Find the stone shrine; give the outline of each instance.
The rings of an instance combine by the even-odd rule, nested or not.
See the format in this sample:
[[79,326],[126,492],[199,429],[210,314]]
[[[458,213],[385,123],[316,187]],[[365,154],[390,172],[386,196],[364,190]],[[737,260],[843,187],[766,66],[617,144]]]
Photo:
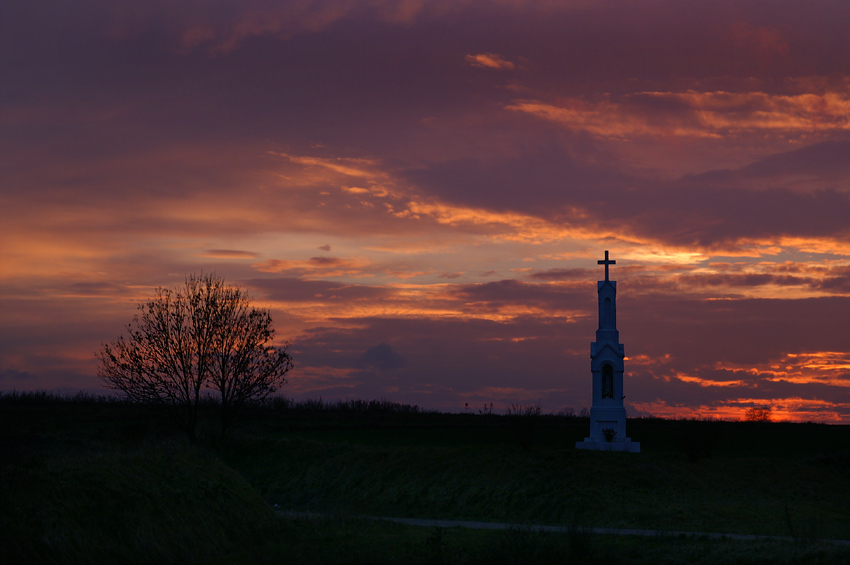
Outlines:
[[624,346],[619,341],[619,333],[616,326],[616,281],[609,280],[609,266],[617,262],[609,259],[609,252],[605,250],[605,259],[597,262],[605,267],[605,280],[597,282],[599,323],[595,342],[591,343],[592,405],[590,412],[590,435],[583,441],[576,442],[576,449],[608,451],[640,452],[640,443],[631,441],[626,435],[626,411],[623,405]]

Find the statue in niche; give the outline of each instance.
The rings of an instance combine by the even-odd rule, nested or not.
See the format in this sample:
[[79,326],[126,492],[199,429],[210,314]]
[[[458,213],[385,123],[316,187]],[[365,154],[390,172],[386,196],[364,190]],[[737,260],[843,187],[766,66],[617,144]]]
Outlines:
[[613,372],[614,374],[613,366],[609,364],[604,364],[602,372],[602,398],[613,398]]

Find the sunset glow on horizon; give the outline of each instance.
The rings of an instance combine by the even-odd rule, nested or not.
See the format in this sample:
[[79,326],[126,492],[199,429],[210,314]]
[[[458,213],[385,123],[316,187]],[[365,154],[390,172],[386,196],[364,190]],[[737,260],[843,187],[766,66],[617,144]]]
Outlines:
[[590,344],[597,326],[596,282],[605,276],[597,261],[609,250],[618,293],[618,326],[625,349],[625,403],[630,416],[741,418],[748,408],[771,405],[775,419],[850,424],[850,38],[850,3],[776,3],[768,13],[755,1],[688,2],[393,0],[142,2],[12,2],[2,6],[0,119],[0,390],[82,390],[106,393],[96,376],[95,350],[121,333],[141,302],[161,286],[174,288],[190,273],[215,272],[271,310],[279,341],[289,340],[295,366],[281,392],[297,399],[380,398],[450,411],[539,401],[546,412],[590,407]]

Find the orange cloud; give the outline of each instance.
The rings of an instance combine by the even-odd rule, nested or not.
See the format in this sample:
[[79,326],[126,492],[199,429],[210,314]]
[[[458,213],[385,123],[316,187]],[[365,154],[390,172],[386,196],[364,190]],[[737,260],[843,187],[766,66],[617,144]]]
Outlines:
[[470,55],[466,55],[465,59],[468,64],[475,67],[495,69],[498,70],[514,70],[518,67],[516,64],[507,60],[500,55],[493,53],[481,53],[483,54]]
[[309,167],[313,167],[330,171],[343,175],[362,178],[365,177],[374,177],[378,172],[375,168],[377,162],[373,160],[352,158],[321,158],[315,157],[294,155],[280,152],[268,151],[268,155],[273,155],[284,158],[291,162]]
[[726,381],[718,381],[685,375],[676,373],[675,378],[685,383],[696,384],[701,387],[732,387],[751,386],[751,384],[744,380]]
[[[565,225],[553,222],[534,216],[517,212],[499,212],[438,202],[424,202],[412,201],[407,204],[406,210],[400,213],[402,217],[430,217],[439,224],[456,227],[485,227],[492,238],[508,241],[527,242],[549,242],[568,238],[593,239],[604,237],[601,233],[590,228],[577,225]],[[574,209],[573,213],[578,216],[583,216],[582,212]]]
[[689,406],[670,404],[662,401],[639,403],[632,403],[633,407],[641,412],[658,417],[679,419],[686,418],[730,420],[743,420],[748,409],[754,407],[770,406],[772,421],[816,421],[843,424],[848,422],[846,412],[850,405],[843,403],[835,403],[824,400],[793,397],[768,399],[760,398],[739,398],[714,405],[700,404]]
[[842,387],[850,387],[850,358],[846,352],[822,351],[794,354],[789,353],[782,359],[771,365],[767,372],[773,375],[769,380],[797,383],[819,383]]
[[211,249],[197,255],[200,257],[223,259],[256,259],[259,255],[256,253],[247,251],[224,249]]
[[[562,218],[556,222],[547,220],[534,215],[509,211],[493,211],[481,208],[452,204],[417,194],[416,188],[395,177],[392,173],[385,171],[377,160],[340,158],[321,158],[274,152],[268,152],[300,167],[299,171],[285,171],[287,185],[316,186],[338,185],[340,192],[355,198],[360,206],[378,211],[382,210],[388,215],[405,222],[409,229],[417,225],[424,230],[429,220],[439,225],[475,233],[485,233],[494,240],[529,243],[539,243],[570,239],[593,240],[616,235],[611,231],[583,224],[588,214],[577,208],[566,211],[574,222],[568,223]],[[356,186],[350,182],[352,178],[358,179]]]
[[805,135],[817,132],[850,131],[850,96],[844,93],[828,92],[823,94],[775,95],[759,92],[734,93],[721,91],[701,92],[691,90],[686,92],[643,92],[625,96],[619,101],[603,100],[595,103],[577,99],[567,99],[556,105],[534,100],[519,100],[507,106],[508,110],[526,113],[577,130],[585,131],[600,137],[619,139],[649,136],[668,136],[706,138],[719,138],[731,133],[748,132],[783,133],[791,135]]
[[829,92],[822,94],[805,94],[786,96],[768,94],[761,92],[735,93],[725,92],[704,92],[688,91],[684,93],[649,92],[633,95],[638,98],[645,96],[656,100],[678,102],[694,112],[702,127],[707,129],[735,131],[746,130],[782,130],[793,131],[850,130],[850,97],[843,93]]
[[285,273],[290,276],[299,276],[313,278],[354,277],[366,277],[374,275],[365,271],[372,264],[367,261],[357,259],[349,260],[323,256],[321,257],[313,257],[307,260],[290,260],[270,259],[250,266],[258,271],[266,273]]
[[[307,325],[325,323],[331,317],[338,323],[348,320],[383,318],[411,318],[435,320],[482,320],[505,323],[520,319],[553,319],[560,323],[571,323],[582,317],[584,312],[563,307],[554,307],[546,302],[523,304],[507,300],[475,298],[467,294],[469,290],[481,289],[484,285],[460,285],[448,283],[398,283],[369,287],[339,283],[311,296],[288,299],[284,296],[271,299],[267,304],[303,321]],[[517,342],[532,339],[527,336],[512,335],[505,339],[517,338]]]
[[[787,353],[782,357],[769,363],[756,366],[749,366],[725,362],[716,364],[714,368],[736,375],[747,376],[776,383],[817,384],[846,388],[850,387],[850,358],[846,352],[826,351],[800,353]],[[715,381],[694,377],[675,375],[679,380],[704,387],[713,386],[752,386],[749,381],[742,379],[735,381]]]
[[675,274],[669,279],[671,283],[682,289],[713,289],[727,292],[734,291],[737,295],[745,297],[776,298],[802,298],[824,296],[847,296],[850,292],[848,281],[850,266],[846,261],[832,261],[810,263],[798,261],[788,261],[781,263],[766,261],[755,263],[710,263],[708,268],[694,269],[686,273]]
[[[647,122],[646,117],[639,115],[630,115],[622,105],[605,101],[594,104],[575,99],[567,99],[558,106],[534,100],[520,100],[508,105],[506,109],[533,115],[546,120],[558,123],[568,128],[587,132],[602,137],[622,139],[636,136],[657,135],[659,128]],[[673,133],[684,134],[685,130],[677,131]],[[702,133],[703,136],[708,136],[708,133]]]

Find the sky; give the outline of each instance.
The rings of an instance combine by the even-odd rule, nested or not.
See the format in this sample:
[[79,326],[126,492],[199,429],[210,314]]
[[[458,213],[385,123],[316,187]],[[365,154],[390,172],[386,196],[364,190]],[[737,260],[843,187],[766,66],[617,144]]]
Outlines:
[[0,9],[0,390],[105,390],[97,377],[96,350],[122,333],[141,303],[159,287],[175,288],[191,273],[214,273],[243,288],[272,315],[279,344],[289,340],[295,366],[281,392],[296,399],[382,399],[449,411],[539,403],[546,413],[590,407],[590,347],[597,326],[596,281],[605,277],[597,261],[610,251],[612,280],[618,281],[618,325],[626,353],[624,386],[628,416],[741,418],[748,408],[770,405],[775,419],[850,424],[850,2],[790,0],[186,0],[9,0]]

